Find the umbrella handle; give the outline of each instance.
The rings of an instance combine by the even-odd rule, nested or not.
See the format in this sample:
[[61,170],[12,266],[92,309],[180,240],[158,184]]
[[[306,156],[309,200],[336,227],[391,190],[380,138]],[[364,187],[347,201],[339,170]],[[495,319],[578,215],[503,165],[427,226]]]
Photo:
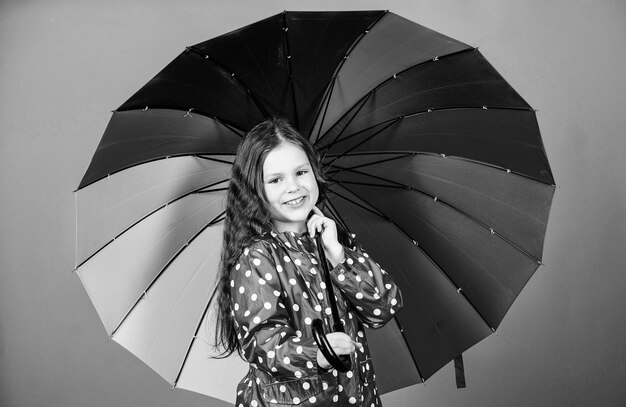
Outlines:
[[320,319],[315,319],[312,324],[314,338],[320,350],[329,363],[336,369],[341,372],[346,372],[351,370],[351,359],[349,355],[344,355],[338,356],[329,343],[325,335],[322,320]]

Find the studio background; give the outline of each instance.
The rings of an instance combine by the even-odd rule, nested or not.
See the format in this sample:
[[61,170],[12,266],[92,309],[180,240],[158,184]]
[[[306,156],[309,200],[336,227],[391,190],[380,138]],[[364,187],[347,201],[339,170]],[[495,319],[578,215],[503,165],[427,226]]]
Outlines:
[[626,3],[622,0],[515,0],[261,1],[189,0],[182,1],[0,0],[0,345],[0,406],[17,406],[206,406],[223,407],[225,403],[182,390],[171,391],[167,383],[124,349],[109,339],[77,276],[73,274],[75,218],[73,193],[86,169],[113,111],[186,47],[285,10],[385,9],[476,47],[537,112],[547,154],[558,186],[554,199],[545,242],[544,261],[511,308],[497,332],[464,353],[468,388],[456,390],[452,365],[446,366],[425,383],[383,396],[385,407],[444,406],[617,406],[626,404],[626,272],[626,155],[624,100],[626,93]]

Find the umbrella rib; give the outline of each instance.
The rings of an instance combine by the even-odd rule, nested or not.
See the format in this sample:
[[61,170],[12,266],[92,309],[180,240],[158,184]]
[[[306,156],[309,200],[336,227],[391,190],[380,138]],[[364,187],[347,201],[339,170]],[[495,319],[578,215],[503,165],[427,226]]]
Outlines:
[[[480,317],[488,328],[495,332],[495,328],[489,322],[486,317],[482,314],[472,302],[465,294],[460,286],[457,285],[454,281],[426,250],[421,246],[398,224],[388,217],[383,215],[378,215],[390,223],[400,231],[405,236],[413,242],[418,249],[440,272],[467,302]],[[353,200],[350,199],[341,194],[337,194],[337,195],[356,205],[368,210],[373,213],[377,213],[366,208]],[[344,185],[340,186],[352,194],[357,195]],[[372,207],[379,211],[375,206],[368,202]]]
[[202,322],[206,316],[209,310],[209,308],[217,292],[217,285],[213,290],[204,308],[204,310],[195,330],[194,335],[191,340],[182,362],[181,366],[175,378],[173,385],[174,389],[176,387],[188,358],[194,343],[198,336],[198,333],[202,325]]
[[[89,186],[106,178],[134,167],[165,159],[185,157],[195,157],[205,159],[210,159],[203,155],[206,152],[185,152],[187,153],[173,154],[144,160],[144,161],[135,162],[135,163],[121,167],[107,174],[107,175],[90,182],[78,188],[72,192],[77,192]],[[211,153],[211,155],[233,156],[233,152],[226,152],[224,153]],[[224,162],[228,164],[232,164],[232,162]],[[213,161],[218,161],[220,160],[213,159]]]
[[[327,151],[334,145],[345,130],[351,123],[365,105],[367,101],[375,92],[369,92],[365,98],[362,102],[357,103],[359,106],[356,111],[350,118],[348,121],[338,133],[332,141],[332,142],[326,145],[324,155],[325,156]],[[322,138],[329,134],[327,132]]]
[[285,53],[287,57],[288,75],[289,82],[291,89],[293,107],[294,111],[295,127],[299,129],[299,123],[300,123],[296,99],[295,85],[293,67],[290,50],[290,46],[288,29],[287,22],[287,12],[283,10],[282,18],[283,28],[283,45]]
[[346,223],[342,217],[341,216],[338,210],[337,210],[329,199],[326,199],[326,203],[331,214],[340,222],[342,227],[348,232],[349,230]]
[[330,81],[330,86],[326,85],[327,93],[325,96],[324,101],[318,108],[314,118],[313,123],[316,123],[320,114],[322,105],[325,104],[324,110],[317,133],[316,140],[319,140],[320,135],[326,115],[335,86],[339,73],[345,62],[349,57],[352,52],[364,37],[381,19],[389,13],[389,9],[385,11],[373,21],[370,24],[354,41],[348,49],[344,57],[338,65]]
[[193,46],[189,46],[191,47],[187,47],[187,51],[191,51],[205,59],[216,66],[231,77],[239,87],[243,89],[247,95],[251,98],[253,102],[261,114],[265,117],[270,117],[268,111],[258,99],[253,91],[237,76],[233,70],[227,69],[227,66],[206,54],[202,52],[198,49]]
[[192,236],[190,240],[176,252],[172,258],[167,262],[146,288],[140,297],[133,304],[125,315],[117,325],[111,332],[110,336],[113,337],[119,328],[124,324],[125,320],[129,317],[133,310],[138,304],[148,293],[150,289],[157,281],[174,261],[184,250],[188,246],[205,230],[209,227],[212,226],[222,220],[225,213],[225,211],[223,211],[215,217]]
[[[158,207],[153,210],[133,223],[117,235],[110,240],[75,267],[74,272],[76,272],[79,268],[104,249],[128,231],[141,222],[155,213],[165,208],[169,205],[187,196],[198,193],[207,192],[213,192],[211,191],[202,191],[206,188],[210,188],[212,186],[220,184],[229,180],[230,179],[223,179],[213,183],[202,186],[193,190],[173,199]],[[216,189],[217,191],[222,189]]]
[[515,249],[530,259],[539,264],[541,264],[541,260],[536,257],[509,239],[475,217],[458,208],[451,204],[440,199],[436,196],[428,193],[424,191],[396,181],[358,171],[351,169],[344,169],[358,174],[370,177],[394,184],[396,185],[390,185],[370,183],[349,181],[342,181],[342,184],[349,184],[370,186],[391,188],[405,190],[409,190],[426,196],[446,206],[487,230],[493,235],[496,236]]

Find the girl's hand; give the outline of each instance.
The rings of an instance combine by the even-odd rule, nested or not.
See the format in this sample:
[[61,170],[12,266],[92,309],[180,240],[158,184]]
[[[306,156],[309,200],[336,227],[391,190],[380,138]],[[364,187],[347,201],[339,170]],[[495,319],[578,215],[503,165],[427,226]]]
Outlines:
[[316,233],[321,233],[325,253],[327,258],[334,267],[342,261],[344,257],[344,250],[342,245],[338,241],[338,236],[336,224],[331,218],[326,217],[320,209],[315,206],[313,208],[313,213],[309,218],[307,222],[307,228],[311,239],[315,237]]
[[[359,343],[352,340],[351,337],[344,333],[340,332],[333,332],[326,335],[327,340],[337,355],[348,355],[355,351],[356,348],[362,349],[363,345]],[[317,364],[324,369],[329,369],[331,366],[320,350],[318,348],[317,355]]]

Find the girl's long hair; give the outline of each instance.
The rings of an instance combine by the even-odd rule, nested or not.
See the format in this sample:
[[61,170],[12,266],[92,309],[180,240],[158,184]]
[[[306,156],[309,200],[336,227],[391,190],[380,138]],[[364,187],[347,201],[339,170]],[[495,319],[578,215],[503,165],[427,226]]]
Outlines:
[[218,309],[215,334],[215,348],[221,350],[220,357],[226,357],[237,351],[241,356],[242,350],[238,340],[231,309],[230,282],[230,274],[244,249],[255,241],[260,239],[263,233],[271,230],[271,221],[265,198],[263,180],[263,165],[267,154],[284,142],[289,142],[301,148],[306,154],[317,182],[321,200],[325,195],[327,184],[321,172],[319,158],[315,150],[306,138],[302,137],[287,121],[280,119],[271,119],[258,124],[248,132],[239,145],[233,163],[231,176],[227,194],[226,211],[220,267],[215,299]]

